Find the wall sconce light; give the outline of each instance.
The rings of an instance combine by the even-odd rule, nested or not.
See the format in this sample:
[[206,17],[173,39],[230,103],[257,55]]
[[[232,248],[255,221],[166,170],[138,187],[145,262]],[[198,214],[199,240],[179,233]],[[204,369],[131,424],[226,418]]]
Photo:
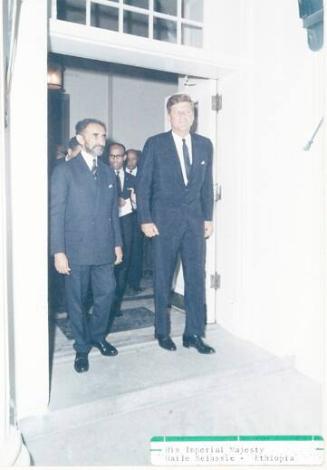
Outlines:
[[316,51],[320,50],[323,46],[324,38],[324,9],[323,0],[298,0],[299,6],[299,11],[300,17],[303,21],[303,26],[307,31],[307,39],[309,47],[312,51]]
[[63,91],[63,67],[61,64],[55,63],[49,63],[48,66],[48,70],[47,79],[48,89],[51,90]]

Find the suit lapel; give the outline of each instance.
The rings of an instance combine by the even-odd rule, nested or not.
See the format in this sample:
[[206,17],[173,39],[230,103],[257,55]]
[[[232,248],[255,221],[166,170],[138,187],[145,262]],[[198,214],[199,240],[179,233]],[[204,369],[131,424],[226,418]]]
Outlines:
[[183,175],[180,162],[178,155],[177,149],[175,143],[172,133],[172,131],[170,131],[169,133],[168,131],[169,148],[169,152],[172,156],[172,163],[175,168],[174,175],[175,173],[179,183],[185,186]]
[[123,193],[126,194],[128,185],[128,174],[125,170],[124,172],[124,180],[123,189]]
[[128,180],[129,177],[127,172],[125,170],[124,172],[124,181],[122,191],[121,193],[123,198],[125,199],[128,198],[128,192],[127,188],[129,187]]
[[80,172],[85,175],[93,181],[94,181],[94,178],[87,164],[82,155],[83,154],[79,154],[76,158],[76,161],[78,164]]
[[81,173],[82,172],[87,175],[92,177],[93,179],[93,176],[88,166],[81,153],[76,157],[76,162],[78,162]]
[[195,178],[198,173],[200,162],[200,148],[199,148],[197,136],[195,134],[191,134],[192,152],[192,162],[191,173],[189,181],[189,186]]
[[78,169],[78,171],[81,177],[85,182],[85,186],[89,189],[92,194],[92,198],[96,196],[97,186],[96,182],[87,164],[81,154],[80,155],[76,157],[76,165]]
[[[96,191],[95,200],[96,207],[97,209],[99,205],[106,193],[107,181],[105,173],[103,166],[105,164],[101,164],[101,161],[98,160],[97,178],[95,182]],[[103,188],[105,188],[105,191],[103,191]]]
[[[190,180],[189,178],[188,187],[194,181],[196,177],[199,172],[200,161],[200,157],[201,153],[199,143],[196,134],[191,134],[192,156],[192,162]],[[179,158],[177,150],[173,136],[171,131],[167,134],[169,134],[169,138],[170,142],[169,143],[173,157],[173,164],[175,164],[177,177],[180,183],[185,186],[183,175]]]

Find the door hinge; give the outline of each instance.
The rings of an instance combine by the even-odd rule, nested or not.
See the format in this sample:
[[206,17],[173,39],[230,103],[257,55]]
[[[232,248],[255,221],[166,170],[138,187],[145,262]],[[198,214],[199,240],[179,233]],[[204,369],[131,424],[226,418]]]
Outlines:
[[222,186],[220,184],[216,183],[215,185],[214,192],[214,199],[216,203],[222,199]]
[[215,274],[211,275],[210,278],[210,287],[216,290],[218,290],[221,286],[221,276],[216,271]]
[[218,94],[212,96],[212,110],[218,112],[222,109],[222,95]]

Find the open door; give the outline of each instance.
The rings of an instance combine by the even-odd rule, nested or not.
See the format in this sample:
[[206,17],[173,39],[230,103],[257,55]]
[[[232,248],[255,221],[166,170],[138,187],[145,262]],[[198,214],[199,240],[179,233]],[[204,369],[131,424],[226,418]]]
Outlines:
[[[196,132],[209,138],[212,142],[215,150],[216,145],[217,123],[217,112],[213,97],[217,97],[217,80],[189,77],[179,78],[178,88],[178,92],[183,92],[189,95],[195,103],[196,108],[195,127]],[[214,212],[214,224],[215,228],[214,233],[211,238],[206,241],[206,294],[207,316],[207,323],[213,323],[216,321],[216,295],[219,279],[216,273],[216,244],[217,236],[216,232],[217,226],[216,222],[215,209]],[[173,287],[174,292],[180,295],[184,294],[184,283],[182,270],[180,266],[176,272]],[[214,185],[216,185],[217,177],[217,171],[216,156],[214,151],[213,171],[214,179]],[[165,128],[169,129],[168,120]]]

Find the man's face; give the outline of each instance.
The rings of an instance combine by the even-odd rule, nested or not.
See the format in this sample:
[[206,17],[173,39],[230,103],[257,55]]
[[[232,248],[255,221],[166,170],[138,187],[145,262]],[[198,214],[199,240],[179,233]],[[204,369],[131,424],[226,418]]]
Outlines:
[[110,148],[109,152],[109,156],[108,156],[111,167],[115,170],[120,170],[123,166],[124,161],[126,157],[124,153],[124,149],[119,145],[112,145]]
[[137,153],[133,151],[129,151],[127,155],[126,165],[129,170],[133,170],[137,167],[138,159]]
[[90,123],[79,135],[76,136],[82,148],[82,149],[96,157],[100,156],[103,152],[105,146],[106,134],[106,130],[102,125],[94,123]]
[[194,114],[192,104],[188,102],[180,102],[172,106],[170,110],[169,117],[172,129],[176,134],[184,136],[188,134],[190,130],[194,120]]

